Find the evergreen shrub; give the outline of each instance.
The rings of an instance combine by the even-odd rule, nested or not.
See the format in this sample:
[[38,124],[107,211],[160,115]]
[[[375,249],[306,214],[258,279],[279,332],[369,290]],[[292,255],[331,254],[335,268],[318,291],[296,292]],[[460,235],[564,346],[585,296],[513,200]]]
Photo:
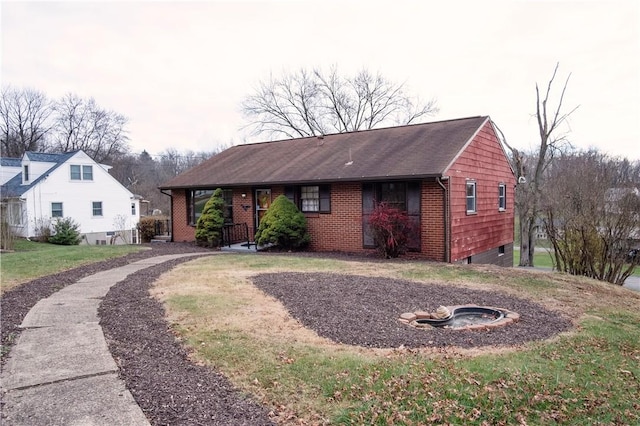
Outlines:
[[78,245],[81,240],[79,229],[79,225],[71,218],[59,218],[53,223],[54,233],[49,237],[48,242],[60,245]]
[[222,230],[224,223],[224,202],[222,188],[217,188],[204,206],[203,211],[196,224],[196,231],[195,235],[197,244],[202,246],[213,247],[220,247],[222,235]]
[[307,231],[307,224],[306,219],[303,213],[299,211],[295,204],[289,200],[286,196],[280,194],[273,202],[264,215],[260,222],[256,235],[256,241],[258,245],[265,245],[272,244],[276,245],[280,248],[287,250],[300,249],[306,247],[310,241],[310,237]]

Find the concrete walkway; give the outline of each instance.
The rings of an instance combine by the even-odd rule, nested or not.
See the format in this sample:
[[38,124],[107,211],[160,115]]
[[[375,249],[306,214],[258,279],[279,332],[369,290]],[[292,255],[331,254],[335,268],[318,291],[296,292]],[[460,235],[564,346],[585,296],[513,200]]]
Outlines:
[[51,296],[38,302],[28,313],[21,324],[22,332],[11,352],[0,377],[5,405],[3,410],[7,425],[71,425],[75,426],[149,425],[148,421],[123,382],[118,377],[118,368],[108,349],[98,318],[98,306],[111,287],[133,273],[173,259],[189,256],[200,256],[204,253],[189,253],[154,257],[92,275],[64,288]]

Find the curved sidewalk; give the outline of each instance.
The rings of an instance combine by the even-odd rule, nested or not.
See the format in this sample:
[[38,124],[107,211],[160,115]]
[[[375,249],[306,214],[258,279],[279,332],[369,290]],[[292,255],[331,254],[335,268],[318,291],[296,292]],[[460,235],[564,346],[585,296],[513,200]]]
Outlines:
[[88,276],[40,301],[28,312],[21,325],[22,331],[8,358],[0,377],[2,385],[4,422],[8,425],[106,425],[149,425],[148,421],[123,382],[118,377],[118,368],[110,353],[99,323],[98,307],[110,288],[134,272],[171,260],[188,256],[203,256],[202,252],[153,257]]

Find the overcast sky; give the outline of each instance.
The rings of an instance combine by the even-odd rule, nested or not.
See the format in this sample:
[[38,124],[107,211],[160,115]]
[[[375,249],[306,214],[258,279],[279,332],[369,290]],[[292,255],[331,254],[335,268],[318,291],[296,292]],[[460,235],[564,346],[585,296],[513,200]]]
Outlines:
[[182,150],[211,151],[222,145],[256,141],[240,130],[245,123],[239,109],[242,98],[253,93],[259,81],[297,69],[337,65],[341,74],[352,74],[364,68],[406,85],[407,92],[425,99],[436,98],[440,110],[433,121],[488,114],[500,126],[510,143],[521,148],[534,147],[538,139],[535,112],[535,82],[545,87],[558,61],[560,66],[555,89],[558,94],[565,79],[571,73],[564,104],[567,111],[579,105],[565,130],[574,145],[581,148],[595,147],[613,155],[640,160],[640,4],[639,0],[579,1],[475,1],[401,1],[265,0],[261,1],[1,2],[2,84],[38,89],[54,99],[68,92],[95,99],[99,105],[128,116],[132,150],[155,154],[172,147]]

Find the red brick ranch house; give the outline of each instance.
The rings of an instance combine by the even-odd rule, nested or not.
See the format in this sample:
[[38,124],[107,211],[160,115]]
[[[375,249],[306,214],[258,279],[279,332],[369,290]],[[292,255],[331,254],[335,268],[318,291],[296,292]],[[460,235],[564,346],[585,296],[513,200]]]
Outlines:
[[470,263],[489,263],[511,267],[514,235],[514,174],[489,116],[467,118],[363,131],[234,146],[163,184],[160,189],[171,197],[172,241],[188,242],[195,240],[195,224],[205,203],[216,188],[223,188],[226,205],[225,215],[227,223],[246,224],[252,237],[261,218],[273,199],[282,194],[290,198],[306,216],[311,240],[309,250],[362,253],[374,250],[373,241],[367,230],[368,218],[376,203],[384,201],[407,212],[417,229],[409,247],[416,255],[434,261]]

